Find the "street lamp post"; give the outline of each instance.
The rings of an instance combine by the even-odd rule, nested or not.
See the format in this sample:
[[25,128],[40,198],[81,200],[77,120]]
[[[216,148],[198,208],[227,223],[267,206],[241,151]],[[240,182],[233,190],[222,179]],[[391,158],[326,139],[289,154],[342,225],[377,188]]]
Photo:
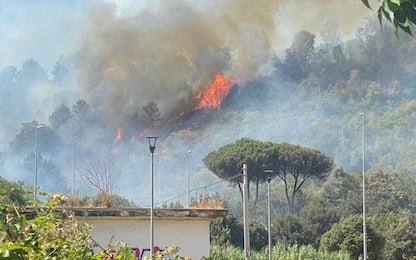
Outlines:
[[44,127],[41,125],[37,125],[35,128],[35,166],[34,183],[34,192],[33,197],[35,202],[37,199],[37,185],[38,167],[38,129]]
[[191,169],[190,171],[191,165],[191,150],[188,150],[188,190],[187,194],[188,204],[188,209],[190,206],[190,173]]
[[271,250],[271,212],[270,195],[270,185],[271,177],[269,177],[267,178],[268,184],[268,199],[267,203],[268,209],[268,259],[270,260],[272,259]]
[[367,246],[366,217],[366,198],[365,177],[365,119],[364,114],[362,111],[360,114],[361,118],[362,130],[362,137],[361,135],[362,143],[362,191],[363,209],[362,207],[363,215],[363,259],[366,260],[367,258]]
[[152,136],[154,137],[147,137],[149,142],[149,148],[151,155],[151,198],[150,219],[150,259],[154,258],[153,257],[154,237],[154,186],[154,152],[156,147],[156,143],[157,137]]
[[[272,259],[271,244],[271,206],[270,191],[270,187],[271,177],[269,176],[267,177],[268,187],[267,198],[268,216],[268,221],[267,219],[268,225],[268,259],[270,260]],[[270,175],[275,171],[271,170],[266,170],[264,172],[268,175]]]

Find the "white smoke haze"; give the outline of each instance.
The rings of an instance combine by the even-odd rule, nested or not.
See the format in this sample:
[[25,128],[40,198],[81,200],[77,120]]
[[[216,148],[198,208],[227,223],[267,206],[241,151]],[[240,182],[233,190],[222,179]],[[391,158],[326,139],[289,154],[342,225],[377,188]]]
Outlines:
[[[307,30],[319,36],[333,30],[345,37],[353,35],[366,19],[369,12],[360,1],[323,0],[319,1],[293,0],[280,0],[184,1],[175,0],[171,1],[121,1],[117,2],[101,1],[75,2],[75,6],[63,7],[46,0],[23,9],[28,18],[22,19],[15,31],[8,27],[1,35],[11,32],[7,48],[21,45],[24,39],[34,47],[18,49],[5,56],[5,65],[21,64],[24,59],[32,58],[47,66],[50,74],[53,63],[62,53],[66,55],[76,54],[79,59],[79,79],[66,84],[64,89],[57,89],[45,83],[35,86],[27,93],[25,102],[30,104],[30,112],[23,119],[48,124],[48,117],[61,102],[70,107],[79,98],[85,98],[90,105],[100,112],[105,124],[88,130],[93,137],[89,140],[77,140],[77,149],[88,152],[77,154],[77,169],[83,169],[89,162],[110,154],[117,128],[137,124],[136,114],[141,112],[144,105],[153,100],[159,105],[164,117],[171,118],[182,112],[191,110],[194,106],[192,97],[209,86],[212,82],[216,73],[223,73],[241,86],[250,87],[248,82],[268,73],[267,69],[274,57],[289,47],[294,35],[301,30]],[[159,200],[166,198],[180,187],[185,193],[188,151],[192,151],[192,170],[207,180],[215,180],[214,176],[202,167],[202,160],[208,152],[241,137],[248,137],[279,142],[299,141],[300,131],[315,115],[289,104],[283,106],[277,101],[271,103],[270,109],[276,110],[276,115],[268,117],[249,110],[244,115],[246,128],[242,129],[239,124],[240,116],[235,113],[218,114],[217,122],[223,122],[222,127],[206,125],[205,131],[198,129],[189,133],[184,130],[173,133],[164,140],[159,140],[156,152],[156,178]],[[127,135],[117,144],[120,152],[115,156],[119,174],[117,181],[118,193],[145,206],[148,200],[149,166],[149,150],[145,140],[136,140]],[[7,122],[5,128],[0,130],[0,150],[5,150],[14,134],[18,132],[22,122]],[[63,151],[55,157],[64,163],[62,173],[70,180],[72,172],[71,151]],[[287,111],[298,109],[296,117],[286,118],[281,115]],[[66,146],[71,148],[70,139],[65,139]],[[6,43],[0,43],[0,49],[6,49]],[[279,85],[279,79],[273,79],[273,85]],[[61,131],[68,138],[73,133]],[[13,36],[19,32],[26,37]],[[25,180],[31,184],[32,175]],[[15,168],[11,165],[8,172],[13,172]],[[36,15],[30,15],[32,10]]]

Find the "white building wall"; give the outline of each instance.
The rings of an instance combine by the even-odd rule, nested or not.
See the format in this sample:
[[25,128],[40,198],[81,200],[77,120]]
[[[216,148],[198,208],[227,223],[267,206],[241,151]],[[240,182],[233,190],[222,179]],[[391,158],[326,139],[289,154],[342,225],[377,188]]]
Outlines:
[[[199,260],[204,256],[209,257],[209,247],[210,243],[209,238],[209,219],[186,218],[180,219],[160,219],[154,218],[154,246],[158,246],[162,249],[171,246],[176,246],[180,247],[179,256],[189,256],[194,260]],[[78,220],[93,225],[92,237],[101,247],[106,247],[109,243],[113,244],[117,241],[121,241],[127,243],[132,247],[137,247],[141,250],[150,248],[150,219],[140,218],[112,217],[78,217]],[[148,251],[144,256],[149,256]]]

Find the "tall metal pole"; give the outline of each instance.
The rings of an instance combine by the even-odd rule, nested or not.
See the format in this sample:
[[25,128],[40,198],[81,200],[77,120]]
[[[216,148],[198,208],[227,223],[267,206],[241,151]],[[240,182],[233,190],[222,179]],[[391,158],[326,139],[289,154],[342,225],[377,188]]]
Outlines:
[[270,260],[272,259],[271,246],[271,211],[270,194],[270,185],[271,177],[269,177],[267,178],[268,184],[268,199],[267,203],[268,209],[268,259]]
[[274,172],[275,171],[268,169],[270,170],[265,170],[264,173],[266,174],[268,183],[268,193],[267,197],[268,215],[268,254],[269,258],[267,259],[271,260],[272,259],[271,244],[271,211],[270,187],[271,177]]
[[243,163],[243,209],[244,229],[244,246],[245,260],[250,260],[250,240],[249,225],[248,204],[248,182],[247,167],[246,163]]
[[190,180],[191,164],[191,150],[188,150],[188,190],[187,194],[188,206],[189,209],[190,205],[190,199],[191,201],[190,194]]
[[37,125],[35,129],[35,167],[34,184],[34,191],[33,198],[35,202],[37,199],[37,186],[38,168],[38,129],[42,127],[44,127],[40,125]]
[[151,156],[151,203],[150,222],[150,231],[151,229],[150,236],[150,250],[151,260],[153,255],[154,239],[154,154],[152,151]]
[[367,258],[367,242],[366,221],[366,198],[365,177],[365,121],[364,114],[362,111],[360,114],[361,116],[362,122],[362,191],[363,207],[362,212],[363,210],[363,259],[366,260]]
[[149,147],[151,154],[151,187],[150,185],[151,193],[151,199],[150,218],[150,259],[153,259],[154,238],[154,153],[156,146],[155,146],[157,138],[158,137],[147,137],[149,142]]

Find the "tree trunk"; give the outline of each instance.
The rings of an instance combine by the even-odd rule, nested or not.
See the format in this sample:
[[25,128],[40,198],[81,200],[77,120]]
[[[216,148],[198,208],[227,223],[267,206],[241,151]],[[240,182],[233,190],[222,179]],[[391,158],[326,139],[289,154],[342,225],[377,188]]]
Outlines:
[[258,200],[259,184],[259,180],[257,178],[256,183],[256,191],[254,203],[254,207],[256,210],[256,207]]
[[286,179],[283,179],[285,186],[285,193],[289,208],[292,213],[292,205],[290,197],[289,198],[288,184]]

